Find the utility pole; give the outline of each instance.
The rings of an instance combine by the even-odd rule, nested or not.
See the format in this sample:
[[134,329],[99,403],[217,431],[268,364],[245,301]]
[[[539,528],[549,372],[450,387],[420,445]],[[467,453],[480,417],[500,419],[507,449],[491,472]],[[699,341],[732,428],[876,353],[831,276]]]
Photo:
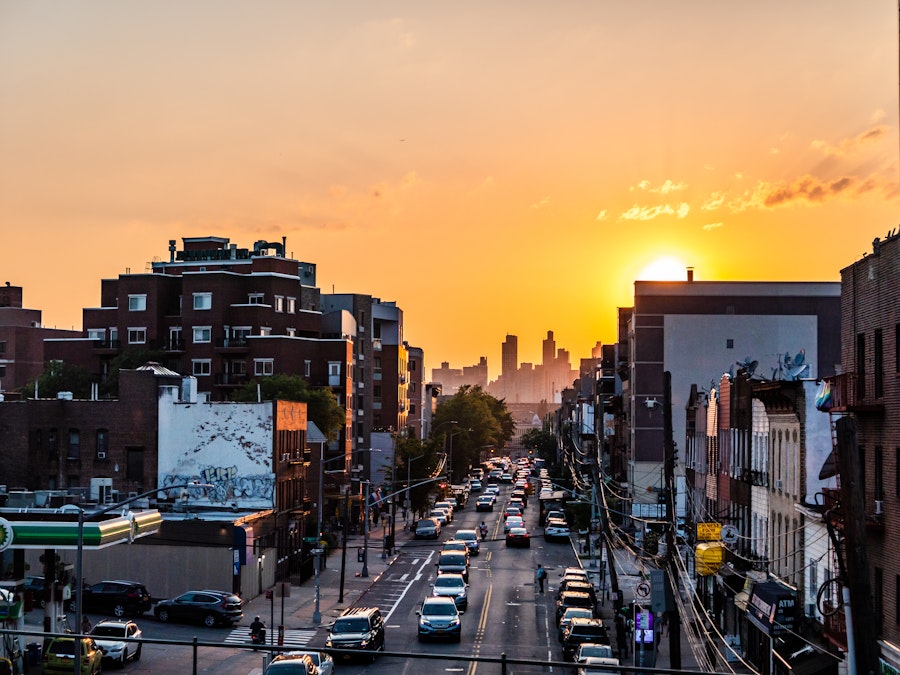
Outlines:
[[674,552],[677,544],[675,530],[676,523],[675,504],[675,446],[673,435],[671,380],[671,373],[665,370],[664,377],[664,442],[665,502],[668,523],[667,534],[667,549],[666,562],[668,581],[672,594],[672,606],[666,605],[666,613],[668,617],[668,628],[670,663],[669,668],[676,670],[681,670],[681,637],[680,616],[673,600],[678,591],[678,572]]
[[848,634],[848,645],[853,644],[856,650],[855,658],[848,653],[855,663],[857,673],[878,672],[878,650],[875,618],[866,543],[865,518],[864,468],[860,460],[855,419],[843,415],[835,423],[837,438],[837,458],[841,481],[841,502],[843,514],[843,531],[846,547],[847,584],[849,592],[850,607],[845,605]]

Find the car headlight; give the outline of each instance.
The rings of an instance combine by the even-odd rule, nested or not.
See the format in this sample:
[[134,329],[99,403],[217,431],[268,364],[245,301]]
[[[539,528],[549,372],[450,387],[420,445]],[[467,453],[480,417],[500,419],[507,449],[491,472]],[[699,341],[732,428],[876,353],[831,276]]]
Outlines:
[[460,624],[460,620],[458,618],[450,621],[450,626],[453,627],[457,626]]

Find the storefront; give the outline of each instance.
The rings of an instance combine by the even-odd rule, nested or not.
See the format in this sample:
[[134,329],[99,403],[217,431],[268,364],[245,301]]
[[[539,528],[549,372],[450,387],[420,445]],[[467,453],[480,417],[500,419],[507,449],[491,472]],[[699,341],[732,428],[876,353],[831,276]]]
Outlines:
[[744,625],[746,634],[742,636],[746,657],[762,675],[775,675],[775,660],[774,651],[779,644],[778,639],[795,631],[798,623],[798,602],[796,589],[776,580],[755,583],[750,592],[745,616],[747,620]]

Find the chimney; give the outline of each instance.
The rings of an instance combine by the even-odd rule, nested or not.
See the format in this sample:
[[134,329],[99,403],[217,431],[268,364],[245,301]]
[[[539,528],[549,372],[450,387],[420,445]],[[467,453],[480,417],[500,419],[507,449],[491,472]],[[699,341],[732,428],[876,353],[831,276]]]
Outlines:
[[694,268],[692,267],[687,267],[687,281],[688,283],[692,283],[694,279]]

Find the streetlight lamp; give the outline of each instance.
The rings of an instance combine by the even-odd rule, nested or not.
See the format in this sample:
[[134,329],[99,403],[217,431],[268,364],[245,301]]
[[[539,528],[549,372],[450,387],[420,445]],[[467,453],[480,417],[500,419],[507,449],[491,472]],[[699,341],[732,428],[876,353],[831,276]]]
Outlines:
[[[76,596],[76,626],[78,631],[82,631],[84,587],[82,583],[83,564],[84,531],[85,513],[84,508],[78,505],[78,514],[77,545],[75,573],[76,586],[79,590]],[[168,485],[162,488],[157,488],[128,498],[116,503],[94,511],[87,515],[88,519],[108,513],[143,498],[162,491],[172,489],[203,488],[215,487],[210,484],[194,482],[180,484]],[[81,644],[80,639],[74,641],[74,673],[79,673],[81,661]]]

